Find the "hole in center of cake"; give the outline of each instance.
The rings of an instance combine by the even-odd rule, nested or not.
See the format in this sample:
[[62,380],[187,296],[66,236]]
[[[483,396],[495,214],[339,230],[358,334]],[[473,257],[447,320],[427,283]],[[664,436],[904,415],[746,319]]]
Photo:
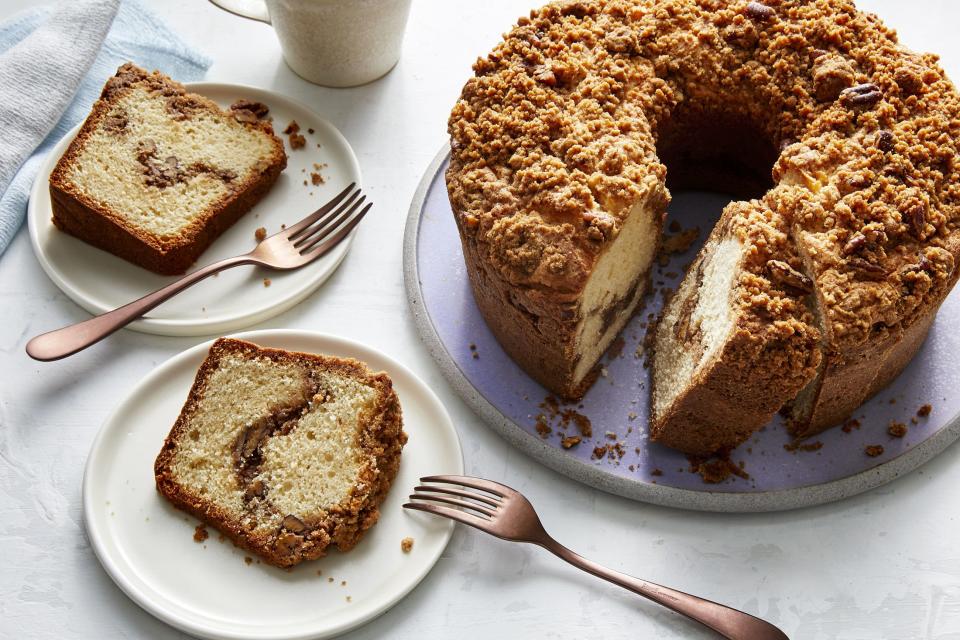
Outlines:
[[673,192],[681,190],[703,190],[727,194],[738,200],[759,198],[773,186],[771,169],[779,154],[776,143],[760,124],[743,115],[721,110],[710,110],[697,107],[679,107],[672,113],[669,121],[661,125],[657,132],[657,153],[661,161],[667,168],[667,187]]

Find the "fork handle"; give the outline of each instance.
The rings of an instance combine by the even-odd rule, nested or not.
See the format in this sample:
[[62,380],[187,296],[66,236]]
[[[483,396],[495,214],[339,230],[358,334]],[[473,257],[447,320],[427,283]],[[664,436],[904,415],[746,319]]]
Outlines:
[[548,536],[546,540],[536,542],[571,565],[649,599],[698,622],[717,632],[730,640],[789,640],[785,634],[770,623],[738,610],[708,600],[611,570],[581,556],[560,544]]
[[39,361],[49,361],[63,358],[78,352],[99,341],[143,315],[183,290],[208,277],[223,270],[244,264],[253,264],[258,262],[248,255],[228,258],[211,264],[187,275],[176,281],[156,291],[118,308],[78,323],[34,337],[26,344],[26,350],[29,356]]

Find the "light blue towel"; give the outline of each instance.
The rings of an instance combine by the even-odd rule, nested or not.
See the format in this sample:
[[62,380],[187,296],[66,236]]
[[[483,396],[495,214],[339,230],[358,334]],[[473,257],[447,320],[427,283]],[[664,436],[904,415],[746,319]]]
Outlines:
[[[58,97],[65,108],[59,120],[19,167],[7,186],[8,176],[0,175],[0,254],[4,251],[23,222],[31,188],[40,166],[48,151],[73,127],[85,118],[106,81],[123,62],[131,61],[149,70],[158,69],[177,80],[187,82],[202,78],[212,61],[187,45],[138,0],[123,0],[92,64],[81,54],[104,35],[96,20],[66,32],[56,29],[56,22],[64,19],[62,11],[79,8],[77,0],[62,0],[60,7],[43,7],[26,11],[0,24],[0,61],[7,54],[15,54],[31,42],[30,37],[40,35],[44,46],[49,41],[54,43],[57,55],[76,51],[78,55],[70,58],[90,69],[77,85],[65,82],[64,95],[50,96],[50,87],[29,80],[15,84],[5,77],[0,92],[14,91],[20,93],[6,103],[56,104]],[[26,157],[29,150],[22,150],[23,140],[11,140],[9,128],[42,126],[42,122],[32,122],[30,113],[7,113],[4,124],[5,131],[0,132],[0,144],[21,145],[21,149],[7,147],[4,151],[5,159]],[[113,8],[108,0],[90,3],[90,12],[100,11],[99,22],[108,21]],[[34,134],[33,147],[40,137]]]

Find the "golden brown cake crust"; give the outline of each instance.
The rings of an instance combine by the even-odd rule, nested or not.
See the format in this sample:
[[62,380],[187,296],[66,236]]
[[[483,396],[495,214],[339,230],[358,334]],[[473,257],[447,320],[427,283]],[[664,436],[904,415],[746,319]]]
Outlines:
[[[708,0],[566,0],[550,4],[521,19],[489,56],[478,61],[450,117],[451,163],[445,179],[475,290],[488,288],[484,317],[510,317],[509,307],[542,307],[554,316],[500,329],[498,335],[564,322],[556,310],[575,302],[601,252],[616,238],[629,206],[662,188],[667,170],[660,161],[659,135],[699,111],[750,122],[778,150],[773,187],[763,200],[787,221],[815,290],[823,318],[826,372],[841,371],[873,350],[876,341],[894,345],[905,335],[919,346],[913,324],[938,307],[957,279],[960,254],[960,177],[956,159],[960,130],[960,99],[933,55],[911,53],[900,45],[894,32],[847,0],[770,0],[759,2]],[[904,359],[902,347],[895,356],[888,350],[872,360],[871,389],[890,358]],[[840,415],[852,406],[817,407],[822,414]],[[532,336],[513,341],[535,343]]]
[[270,189],[286,166],[286,155],[281,141],[273,133],[272,126],[265,121],[241,122],[243,126],[262,131],[271,137],[273,148],[270,158],[252,175],[231,185],[231,189],[176,236],[158,238],[127,223],[121,214],[112,210],[80,190],[67,177],[68,169],[81,153],[87,141],[110,115],[113,102],[135,86],[144,87],[167,100],[169,108],[187,114],[194,110],[212,111],[232,117],[209,99],[187,92],[183,85],[156,71],[150,73],[129,62],[119,68],[115,76],[108,81],[86,120],[51,174],[49,184],[54,224],[59,229],[102,249],[157,273],[173,275],[185,272],[215,239],[255,205]]
[[[246,341],[221,337],[215,341],[200,368],[186,401],[155,462],[154,471],[158,491],[176,506],[220,530],[239,546],[259,555],[272,565],[286,567],[324,556],[328,547],[334,545],[343,552],[352,549],[379,517],[379,509],[399,469],[401,451],[408,438],[403,427],[399,400],[386,373],[373,373],[364,363],[351,359],[265,348]],[[209,379],[225,355],[238,353],[253,357],[264,357],[279,363],[294,363],[351,378],[378,391],[376,405],[362,426],[357,445],[361,451],[375,461],[375,465],[364,465],[355,487],[344,501],[328,511],[322,522],[307,522],[306,532],[278,531],[260,535],[248,531],[232,515],[176,480],[171,470],[178,443],[184,437],[191,417],[202,398]],[[280,538],[296,533],[289,541]]]

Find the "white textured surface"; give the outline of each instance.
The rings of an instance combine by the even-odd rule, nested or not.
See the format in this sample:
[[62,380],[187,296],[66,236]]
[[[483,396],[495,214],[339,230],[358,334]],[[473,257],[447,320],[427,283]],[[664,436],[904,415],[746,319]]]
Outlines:
[[[501,480],[528,494],[550,532],[577,551],[611,567],[740,607],[779,623],[792,639],[960,639],[960,528],[960,447],[953,447],[915,473],[882,488],[838,504],[781,514],[715,515],[656,508],[599,493],[556,475],[508,448],[454,396],[420,343],[406,307],[401,270],[401,236],[406,210],[421,174],[444,140],[446,116],[475,57],[489,49],[503,31],[537,0],[467,2],[416,0],[401,60],[396,70],[374,84],[344,91],[308,86],[286,67],[268,26],[231,16],[200,0],[157,0],[156,7],[185,37],[204,47],[216,60],[208,79],[270,87],[314,106],[346,135],[358,155],[370,195],[377,204],[340,269],[318,292],[292,310],[257,327],[320,330],[365,342],[407,364],[437,391],[461,431],[468,472]],[[80,479],[92,436],[119,399],[156,364],[203,339],[162,338],[124,331],[97,347],[59,363],[36,364],[22,353],[27,338],[39,332],[88,317],[47,281],[32,255],[23,231],[0,262],[0,638],[173,638],[181,636],[132,604],[111,582],[89,550],[80,519]],[[355,639],[388,637],[486,639],[493,633],[504,638],[711,638],[675,615],[568,567],[538,549],[505,543],[470,530],[458,529],[443,559],[417,590],[388,613],[348,637]],[[939,52],[951,76],[960,79],[960,46],[955,37],[960,5],[946,0],[865,0],[859,4],[882,15],[909,46]],[[0,1],[0,19],[27,4],[28,0]]]

